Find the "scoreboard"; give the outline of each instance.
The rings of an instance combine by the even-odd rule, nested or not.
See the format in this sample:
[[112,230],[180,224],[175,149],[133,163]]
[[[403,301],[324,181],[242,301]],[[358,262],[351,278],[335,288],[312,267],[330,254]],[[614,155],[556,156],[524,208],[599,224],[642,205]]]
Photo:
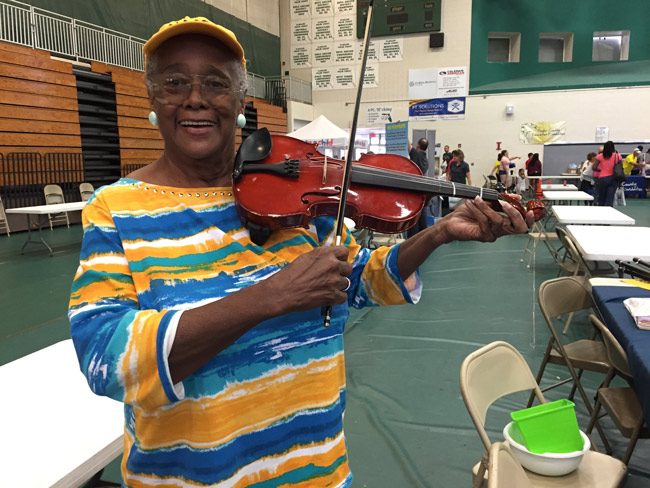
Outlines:
[[[371,37],[397,36],[406,34],[439,32],[441,27],[441,0],[374,0]],[[364,35],[369,0],[357,0],[357,38],[362,39]]]

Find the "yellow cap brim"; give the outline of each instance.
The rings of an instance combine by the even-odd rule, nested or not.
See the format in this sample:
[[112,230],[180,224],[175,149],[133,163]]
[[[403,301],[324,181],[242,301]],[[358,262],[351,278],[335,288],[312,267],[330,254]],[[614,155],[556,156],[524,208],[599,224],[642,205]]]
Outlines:
[[228,48],[245,67],[246,62],[243,48],[232,31],[222,26],[212,22],[206,18],[200,17],[193,18],[185,17],[184,19],[174,21],[164,25],[144,44],[143,49],[145,61],[145,67],[152,53],[159,48],[161,44],[174,37],[186,34],[201,34],[215,38]]

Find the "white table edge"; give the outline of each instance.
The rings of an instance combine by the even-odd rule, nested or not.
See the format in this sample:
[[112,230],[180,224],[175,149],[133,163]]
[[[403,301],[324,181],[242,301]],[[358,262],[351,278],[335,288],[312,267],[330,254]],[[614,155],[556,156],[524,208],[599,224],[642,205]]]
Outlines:
[[[567,232],[572,238],[585,260],[594,261],[612,261],[619,260],[628,261],[639,256],[631,255],[623,255],[601,254],[587,254],[582,247],[579,242],[571,231],[571,227],[595,227],[593,226],[588,226],[577,224],[571,224],[566,227]],[[628,225],[626,228],[630,228]],[[609,227],[607,226],[601,226],[604,227]]]
[[59,488],[80,487],[86,483],[97,473],[103,469],[114,459],[123,452],[123,447],[124,438],[123,433],[110,444],[87,460],[83,465],[79,466],[69,473],[63,478],[52,485],[52,488]]
[[[594,197],[583,191],[577,190],[543,190],[542,192],[545,200],[554,201],[593,201]],[[551,194],[553,195],[546,195]]]
[[616,225],[625,226],[635,226],[635,220],[631,218],[628,220],[610,220],[612,221],[602,220],[596,222],[588,220],[580,221],[577,219],[570,219],[570,221],[563,221],[556,217],[558,224],[567,225],[599,225],[618,226]]
[[[600,207],[573,205],[551,205],[551,212],[554,216],[556,218],[557,224],[566,225],[617,225],[632,226],[636,223],[635,219],[612,207]],[[593,209],[610,208],[615,211],[617,215],[620,214],[621,218],[614,220],[600,219],[597,223],[593,218],[583,217],[570,218],[567,220],[566,215],[563,219],[556,211],[556,209],[566,209],[570,207],[578,212],[593,212]]]
[[10,214],[24,214],[41,215],[53,213],[68,212],[82,210],[85,206],[87,202],[68,202],[68,203],[22,207],[5,209],[5,213]]

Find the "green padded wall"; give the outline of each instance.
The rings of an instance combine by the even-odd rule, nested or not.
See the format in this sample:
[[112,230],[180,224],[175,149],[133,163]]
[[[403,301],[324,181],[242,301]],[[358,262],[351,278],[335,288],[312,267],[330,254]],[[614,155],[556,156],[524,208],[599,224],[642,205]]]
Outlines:
[[31,5],[138,37],[146,39],[164,23],[187,16],[204,16],[233,30],[244,47],[248,63],[248,71],[265,76],[278,76],[280,72],[280,38],[199,0],[27,0]]
[[[650,2],[646,0],[627,0],[623,2],[613,2],[609,0],[544,0],[474,0],[472,7],[472,27],[470,89],[471,94],[540,90],[642,85],[650,85],[650,30],[647,25],[650,14]],[[592,62],[592,37],[594,31],[613,31],[618,30],[631,30],[630,39],[629,60],[618,62]],[[574,36],[573,47],[573,61],[565,63],[538,63],[539,34],[543,32],[572,32]],[[489,32],[521,32],[520,63],[487,63],[487,40]]]

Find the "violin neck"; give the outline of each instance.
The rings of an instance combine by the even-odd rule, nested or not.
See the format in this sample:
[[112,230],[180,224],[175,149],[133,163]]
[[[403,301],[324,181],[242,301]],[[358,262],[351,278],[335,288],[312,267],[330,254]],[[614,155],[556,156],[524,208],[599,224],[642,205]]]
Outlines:
[[495,201],[499,200],[499,194],[496,190],[457,183],[426,176],[409,174],[357,164],[353,164],[351,179],[353,183],[415,191],[427,194],[463,198],[473,198],[478,196],[487,201]]

